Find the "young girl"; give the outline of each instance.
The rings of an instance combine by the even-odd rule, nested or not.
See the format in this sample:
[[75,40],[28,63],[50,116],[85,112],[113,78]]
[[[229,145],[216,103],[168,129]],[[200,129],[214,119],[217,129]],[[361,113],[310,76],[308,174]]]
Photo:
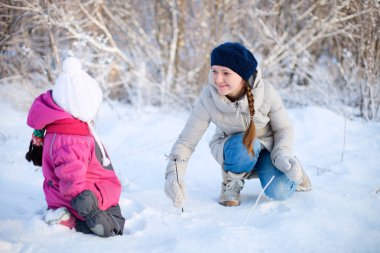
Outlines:
[[223,179],[220,200],[220,204],[226,206],[236,206],[240,204],[240,192],[244,185],[244,180],[254,177],[258,177],[263,188],[268,184],[265,193],[267,197],[276,200],[284,200],[291,196],[294,191],[307,191],[311,189],[311,184],[299,161],[293,154],[293,129],[280,97],[271,85],[262,80],[261,73],[254,55],[241,44],[228,42],[215,47],[211,53],[211,84],[205,87],[196,103],[192,112],[184,128],[172,149],[166,172],[165,192],[172,199],[174,206],[181,207],[185,199],[184,176],[188,161],[196,146],[212,121],[216,126],[216,131],[210,143],[211,153],[222,168]]
[[118,204],[121,192],[121,186],[102,144],[94,131],[92,124],[102,100],[102,91],[95,80],[82,70],[81,65],[78,59],[71,57],[64,60],[62,70],[53,88],[35,99],[30,109],[27,122],[30,127],[36,129],[33,134],[29,151],[26,155],[27,160],[42,167],[44,178],[43,188],[48,206],[48,212],[44,220],[50,224],[59,223],[85,233],[94,233],[102,237],[107,237],[115,235],[122,235],[125,221]]

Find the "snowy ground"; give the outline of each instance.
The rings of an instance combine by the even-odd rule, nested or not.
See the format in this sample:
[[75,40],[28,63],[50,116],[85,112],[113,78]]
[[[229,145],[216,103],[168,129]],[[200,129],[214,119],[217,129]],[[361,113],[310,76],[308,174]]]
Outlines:
[[181,130],[188,116],[186,112],[179,113],[161,112],[156,109],[145,109],[139,113],[114,103],[114,109],[104,102],[97,125],[98,132],[106,146],[118,175],[123,185],[123,191],[120,203],[124,215],[127,219],[124,235],[107,239],[77,233],[59,225],[49,226],[42,219],[46,206],[42,189],[42,173],[23,159],[29,143],[31,131],[26,125],[26,112],[18,112],[3,102],[0,120],[0,233],[0,252],[198,252],[303,252],[380,252],[380,123],[364,123],[357,119],[347,122],[347,132],[344,156],[341,162],[344,138],[344,118],[324,109],[318,108],[293,109],[289,111],[296,128],[295,153],[301,160],[312,181],[313,191],[306,193],[297,193],[288,200],[279,202],[261,201],[248,218],[261,189],[257,180],[248,180],[242,193],[242,203],[239,207],[227,208],[217,204],[220,190],[221,176],[219,167],[210,154],[208,146],[214,127],[210,127],[198,146],[190,161],[186,177],[188,197],[183,213],[173,207],[163,190],[166,161],[164,154],[169,153],[172,143]]

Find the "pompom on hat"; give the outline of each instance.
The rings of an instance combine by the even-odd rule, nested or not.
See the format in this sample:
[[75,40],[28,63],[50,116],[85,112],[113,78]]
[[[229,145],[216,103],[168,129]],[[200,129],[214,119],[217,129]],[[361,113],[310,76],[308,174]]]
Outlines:
[[75,118],[87,123],[92,134],[99,146],[103,157],[103,165],[107,167],[110,163],[110,160],[106,156],[104,148],[91,123],[95,118],[103,98],[103,93],[96,80],[86,73],[82,68],[81,62],[76,57],[69,57],[64,60],[61,73],[59,74],[52,91],[52,95],[54,102],[64,110],[69,113]]
[[249,80],[249,79],[257,68],[258,63],[254,56],[246,47],[239,43],[226,42],[226,43],[221,44],[212,50],[211,55],[211,66],[217,65],[227,67],[229,68],[238,74],[245,80]]

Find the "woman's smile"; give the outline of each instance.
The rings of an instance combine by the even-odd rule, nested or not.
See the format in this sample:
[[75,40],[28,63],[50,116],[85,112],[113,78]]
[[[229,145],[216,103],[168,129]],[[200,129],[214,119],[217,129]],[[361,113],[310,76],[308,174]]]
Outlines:
[[242,78],[236,73],[230,69],[226,67],[215,65],[213,66],[212,67],[212,71],[214,84],[217,89],[219,94],[223,96],[227,96],[230,98],[234,98],[240,95],[241,95],[243,87],[242,80]]

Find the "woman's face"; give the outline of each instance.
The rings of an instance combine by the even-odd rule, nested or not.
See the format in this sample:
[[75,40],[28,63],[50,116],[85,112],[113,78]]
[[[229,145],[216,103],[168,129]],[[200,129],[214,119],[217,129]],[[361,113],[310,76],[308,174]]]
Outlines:
[[226,96],[229,98],[236,99],[238,98],[242,95],[243,91],[243,79],[236,73],[230,69],[226,67],[217,65],[213,65],[212,68],[212,75],[214,83],[217,89],[219,94],[222,95]]

